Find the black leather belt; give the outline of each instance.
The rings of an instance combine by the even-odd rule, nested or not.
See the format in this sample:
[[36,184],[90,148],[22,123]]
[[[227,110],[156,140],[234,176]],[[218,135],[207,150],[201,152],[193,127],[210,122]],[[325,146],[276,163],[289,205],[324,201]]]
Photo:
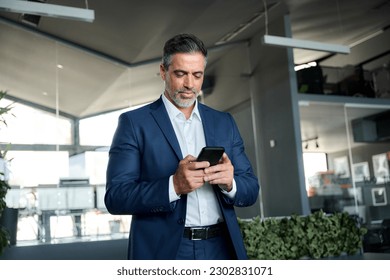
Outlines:
[[225,224],[223,223],[222,223],[210,226],[194,227],[185,227],[183,237],[188,238],[191,240],[204,240],[219,236],[221,236],[225,228]]

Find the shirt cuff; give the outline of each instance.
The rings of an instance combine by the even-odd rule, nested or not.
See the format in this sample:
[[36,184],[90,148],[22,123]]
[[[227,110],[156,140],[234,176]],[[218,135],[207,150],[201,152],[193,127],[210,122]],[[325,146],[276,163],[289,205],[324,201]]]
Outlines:
[[179,198],[180,200],[180,195],[177,195],[174,188],[173,179],[173,175],[171,175],[169,179],[169,199],[170,203],[171,203],[178,200]]
[[237,191],[236,184],[235,180],[233,178],[232,186],[232,190],[231,188],[230,192],[227,191],[220,187],[222,193],[229,198],[233,200],[235,197]]

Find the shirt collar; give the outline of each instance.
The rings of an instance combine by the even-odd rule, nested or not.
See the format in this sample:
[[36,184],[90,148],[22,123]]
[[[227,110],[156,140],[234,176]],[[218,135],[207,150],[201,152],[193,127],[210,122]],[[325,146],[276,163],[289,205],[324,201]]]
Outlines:
[[[168,100],[164,93],[162,95],[162,99],[171,121],[179,115],[183,115],[183,113],[175,106]],[[198,107],[198,102],[199,101],[195,100],[195,105],[190,117],[191,120],[195,115],[201,122],[201,118]]]

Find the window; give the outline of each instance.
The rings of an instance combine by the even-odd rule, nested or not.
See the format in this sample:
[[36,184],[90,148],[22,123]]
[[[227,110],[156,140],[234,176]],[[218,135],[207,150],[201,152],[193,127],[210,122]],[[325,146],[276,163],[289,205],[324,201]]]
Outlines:
[[69,172],[69,157],[68,152],[44,151],[9,151],[7,155],[7,159],[11,159],[10,166],[10,185],[20,186],[24,187],[29,186],[48,185],[52,184],[57,185],[60,177],[67,177]]
[[79,124],[80,138],[80,144],[83,145],[108,146],[110,146],[118,121],[119,115],[123,112],[129,110],[128,108],[121,110],[112,112],[96,116],[87,118],[80,120]]
[[143,106],[147,104],[147,103],[131,107],[92,117],[87,118],[80,120],[79,126],[80,136],[80,145],[108,146],[112,145],[111,144],[112,138],[115,132],[118,123],[118,119],[121,114],[127,111],[136,109]]
[[327,164],[327,158],[325,153],[316,153],[312,152],[314,153],[303,153],[304,168],[306,183],[306,189],[309,190],[309,178],[313,176],[317,173],[326,171],[328,169]]
[[[72,132],[71,134],[72,125],[71,120],[60,116],[58,118],[55,114],[27,106],[19,103],[12,104],[12,114],[4,116],[7,123],[7,127],[2,127],[1,131],[0,142],[16,144],[35,144],[70,145],[72,142]],[[1,105],[3,107],[13,102],[3,99]]]

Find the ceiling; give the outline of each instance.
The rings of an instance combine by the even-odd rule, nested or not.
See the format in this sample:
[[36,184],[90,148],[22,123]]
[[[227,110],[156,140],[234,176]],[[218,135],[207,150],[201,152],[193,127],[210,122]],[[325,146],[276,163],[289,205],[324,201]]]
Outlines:
[[[0,10],[0,88],[8,90],[10,96],[47,108],[58,108],[63,113],[76,118],[81,118],[154,100],[161,94],[163,85],[158,73],[162,47],[166,40],[177,33],[194,33],[202,39],[210,51],[209,64],[218,59],[225,51],[263,31],[267,18],[278,5],[285,5],[290,17],[293,38],[347,45],[357,49],[367,38],[384,31],[390,26],[390,0],[279,0],[171,0],[167,1],[153,0],[134,1],[118,0],[109,2],[102,0],[85,1],[81,0],[55,0],[46,3],[75,7],[94,9],[95,19],[92,23],[47,17],[41,17],[36,25],[23,21],[20,14]],[[328,66],[344,66],[344,59],[332,58],[329,53],[294,49],[294,63],[299,64],[328,58]],[[347,63],[358,63],[390,49],[390,45],[378,44],[362,53],[355,52],[354,60],[349,59]],[[221,45],[217,44],[223,37],[254,18],[258,13],[263,14],[247,28],[230,40]],[[62,70],[54,67],[58,64],[62,64]],[[267,16],[263,16],[266,2]],[[386,32],[387,43],[390,36]]]

